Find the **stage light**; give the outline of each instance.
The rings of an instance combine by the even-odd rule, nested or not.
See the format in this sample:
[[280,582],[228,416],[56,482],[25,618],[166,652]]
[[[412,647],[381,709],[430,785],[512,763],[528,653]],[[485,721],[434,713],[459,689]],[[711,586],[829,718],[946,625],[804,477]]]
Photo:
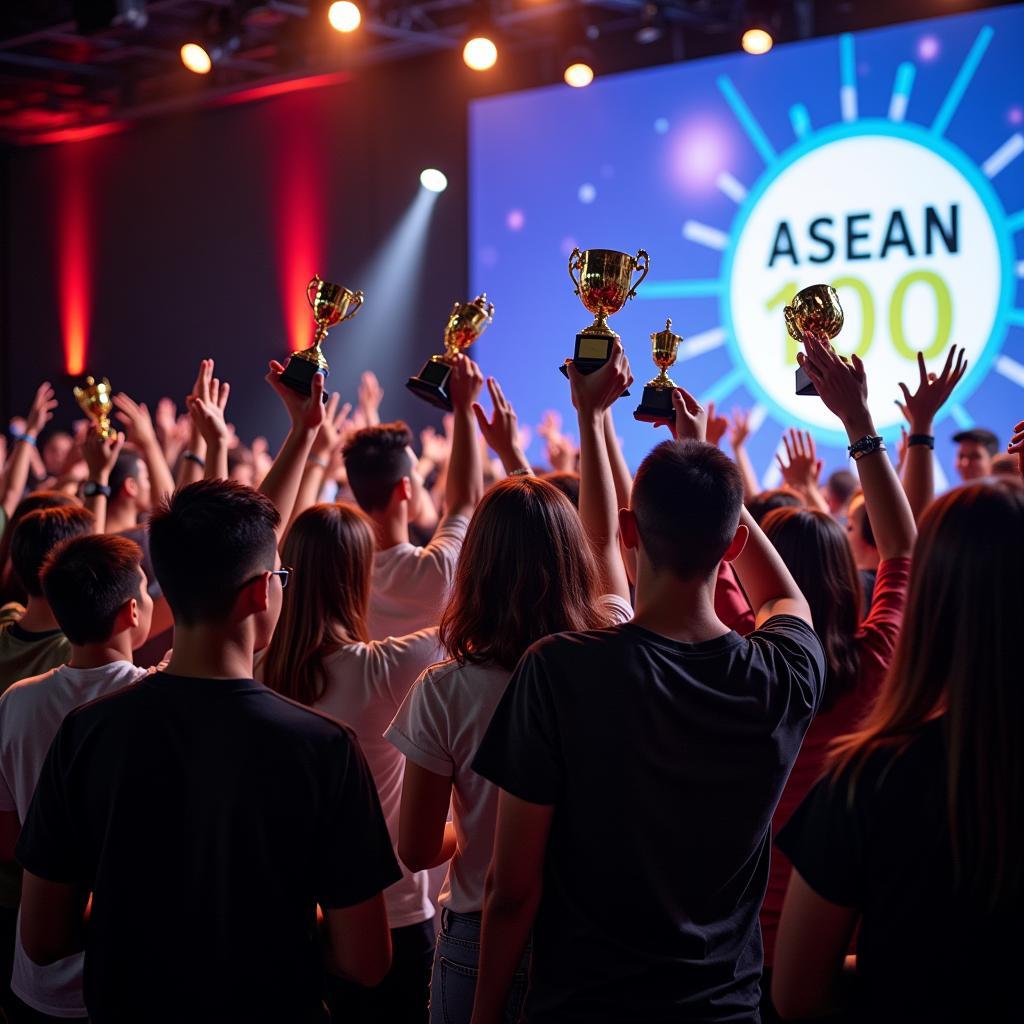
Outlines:
[[204,46],[195,42],[188,42],[180,47],[180,56],[184,67],[196,74],[204,75],[210,72],[213,62],[210,54]]
[[497,60],[498,52],[495,43],[489,38],[485,36],[475,36],[466,42],[463,51],[463,60],[470,69],[477,71],[484,71],[493,67]]
[[427,190],[434,193],[441,193],[447,188],[448,182],[446,175],[438,169],[429,168],[422,171],[420,177],[420,182],[422,187]]
[[759,55],[769,52],[773,46],[773,37],[766,29],[759,27],[752,27],[744,31],[741,42],[742,47],[748,54]]
[[358,6],[349,0],[340,0],[332,3],[328,11],[328,21],[336,31],[343,33],[350,33],[357,29],[361,22],[361,12]]
[[574,88],[583,88],[591,84],[594,78],[594,72],[591,66],[587,62],[578,61],[569,65],[564,72],[564,79],[567,84]]

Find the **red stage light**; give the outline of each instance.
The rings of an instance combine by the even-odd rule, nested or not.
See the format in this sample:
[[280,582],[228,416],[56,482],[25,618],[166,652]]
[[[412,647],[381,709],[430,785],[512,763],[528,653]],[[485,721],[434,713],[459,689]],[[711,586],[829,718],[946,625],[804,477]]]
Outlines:
[[56,203],[57,219],[56,223],[57,237],[56,253],[60,319],[64,350],[65,371],[72,376],[81,375],[85,369],[89,336],[92,282],[90,252],[91,217],[88,202],[88,154],[78,147],[67,147],[59,150],[60,174]]

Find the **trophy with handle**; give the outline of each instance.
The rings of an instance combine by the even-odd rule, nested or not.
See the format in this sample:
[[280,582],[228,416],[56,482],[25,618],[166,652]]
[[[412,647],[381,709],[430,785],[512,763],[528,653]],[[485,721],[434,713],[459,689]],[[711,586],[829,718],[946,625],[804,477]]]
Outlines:
[[362,306],[364,296],[362,291],[353,292],[343,286],[322,280],[317,274],[307,285],[307,299],[311,307],[316,325],[313,344],[306,349],[293,353],[280,380],[291,388],[307,396],[311,393],[311,387],[314,375],[318,372],[328,376],[329,366],[321,348],[328,331],[338,324],[352,318]]
[[[800,344],[805,333],[810,333],[828,343],[840,333],[844,322],[844,314],[835,289],[828,285],[818,284],[804,288],[795,295],[790,305],[786,306],[783,311],[788,332],[793,339]],[[796,369],[796,395],[817,395],[817,390],[802,366]]]
[[83,380],[83,387],[75,386],[72,393],[82,410],[94,423],[100,436],[105,440],[115,437],[118,432],[111,422],[111,416],[113,411],[111,386],[107,377],[97,381],[90,375]]
[[664,330],[650,335],[652,346],[652,358],[659,371],[658,375],[644,387],[641,404],[634,410],[634,418],[640,421],[658,423],[674,420],[675,414],[672,397],[676,384],[668,375],[667,370],[676,362],[678,347],[683,338],[671,331],[672,320],[667,318]]

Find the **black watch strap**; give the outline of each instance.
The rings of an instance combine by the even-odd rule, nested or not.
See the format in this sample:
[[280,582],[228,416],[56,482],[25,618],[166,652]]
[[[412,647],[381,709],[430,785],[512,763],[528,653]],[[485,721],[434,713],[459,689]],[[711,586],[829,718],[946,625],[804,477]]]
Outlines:
[[934,449],[935,439],[934,435],[922,434],[909,434],[907,441],[908,446],[926,446],[931,449]]
[[109,499],[111,496],[111,488],[107,485],[90,480],[84,484],[83,493],[86,498],[97,496],[103,496]]

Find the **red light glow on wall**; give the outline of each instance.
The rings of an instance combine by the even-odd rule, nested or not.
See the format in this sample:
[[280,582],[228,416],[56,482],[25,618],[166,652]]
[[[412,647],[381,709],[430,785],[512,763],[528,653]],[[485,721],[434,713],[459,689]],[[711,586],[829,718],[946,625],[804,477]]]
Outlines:
[[324,126],[303,98],[297,97],[274,104],[272,117],[268,110],[268,127],[273,133],[274,144],[273,169],[273,199],[279,286],[281,290],[286,335],[292,351],[307,348],[312,342],[313,322],[306,294],[307,285],[316,272],[328,279],[328,272],[324,265],[327,212],[329,197],[323,169],[324,159],[319,135]]
[[86,167],[88,158],[78,146],[61,149],[56,201],[56,225],[57,235],[56,254],[61,328],[63,341],[65,369],[68,374],[74,376],[82,374],[85,369],[90,325],[92,276],[90,235],[91,225]]

